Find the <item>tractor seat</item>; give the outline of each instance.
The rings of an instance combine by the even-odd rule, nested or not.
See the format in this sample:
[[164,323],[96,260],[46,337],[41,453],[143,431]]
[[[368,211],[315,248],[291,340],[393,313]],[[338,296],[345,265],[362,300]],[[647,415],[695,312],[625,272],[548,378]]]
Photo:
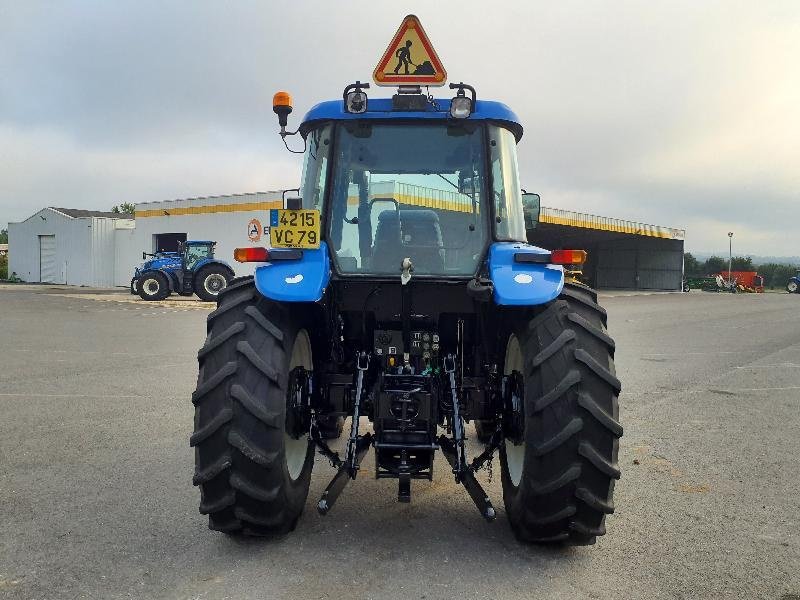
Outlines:
[[373,248],[373,269],[378,272],[389,273],[399,273],[402,259],[408,256],[413,260],[415,274],[444,274],[443,241],[437,213],[431,210],[416,209],[414,210],[400,210],[398,219],[398,211],[386,210],[379,214]]

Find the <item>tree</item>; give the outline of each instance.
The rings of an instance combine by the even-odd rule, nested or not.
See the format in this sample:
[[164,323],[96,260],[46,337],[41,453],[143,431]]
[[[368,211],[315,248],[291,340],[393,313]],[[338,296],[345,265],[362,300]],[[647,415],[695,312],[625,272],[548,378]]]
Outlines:
[[111,210],[112,213],[123,214],[134,214],[135,210],[135,203],[124,202],[123,203],[113,206]]
[[7,229],[3,229],[1,230],[0,231],[0,243],[5,244],[9,243],[8,242],[8,231]]
[[705,275],[713,275],[728,270],[728,261],[722,258],[716,256],[708,257],[703,266],[703,270]]
[[755,271],[756,269],[753,265],[751,257],[733,257],[731,271]]
[[769,263],[758,266],[758,273],[764,277],[765,286],[772,289],[776,288],[781,289],[785,287],[790,277],[794,276],[797,271],[797,267],[788,264],[772,263]]
[[694,256],[690,253],[686,252],[684,255],[684,272],[686,276],[698,276],[703,274],[702,269],[700,264]]

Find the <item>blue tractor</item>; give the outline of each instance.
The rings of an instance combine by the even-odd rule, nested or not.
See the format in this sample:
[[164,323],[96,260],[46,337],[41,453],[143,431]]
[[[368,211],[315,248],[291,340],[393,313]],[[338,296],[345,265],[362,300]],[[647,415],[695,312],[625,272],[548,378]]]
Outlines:
[[800,293],[800,270],[798,270],[795,276],[791,277],[788,282],[786,288],[789,293]]
[[142,257],[146,262],[136,268],[130,286],[131,294],[139,294],[143,300],[163,300],[173,293],[188,296],[194,293],[203,301],[214,301],[221,290],[225,288],[234,277],[234,271],[228,263],[214,258],[215,241],[188,241],[181,244],[181,252],[158,252],[154,254],[142,253]]
[[[218,295],[218,307],[208,318],[206,344],[198,351],[199,377],[192,399],[194,410],[195,485],[200,486],[200,512],[209,516],[209,528],[235,535],[280,536],[294,529],[305,506],[316,451],[327,458],[334,470],[317,506],[319,514],[329,513],[348,482],[364,471],[363,456],[373,448],[375,478],[396,481],[399,502],[410,502],[413,481],[432,480],[435,454],[440,450],[456,483],[462,485],[486,520],[495,519],[495,507],[475,475],[499,455],[505,513],[516,536],[523,542],[589,544],[605,532],[605,516],[614,511],[613,490],[618,477],[619,383],[614,366],[615,343],[606,330],[606,313],[592,288],[565,278],[565,266],[583,263],[587,254],[581,250],[546,250],[526,242],[539,217],[539,196],[521,191],[516,151],[524,131],[517,116],[503,103],[477,99],[473,87],[451,83],[455,98],[433,98],[416,86],[403,86],[390,98],[367,98],[367,84],[357,83],[346,86],[342,98],[315,105],[297,130],[305,149],[301,191],[267,212],[269,247],[236,248],[237,261],[260,263],[253,276],[237,278]],[[289,95],[281,91],[273,100],[283,136],[291,106]],[[342,456],[327,445],[326,438],[340,435],[343,418],[351,418]],[[476,457],[468,459],[466,440],[473,432],[485,445]],[[365,432],[363,418],[373,425]]]

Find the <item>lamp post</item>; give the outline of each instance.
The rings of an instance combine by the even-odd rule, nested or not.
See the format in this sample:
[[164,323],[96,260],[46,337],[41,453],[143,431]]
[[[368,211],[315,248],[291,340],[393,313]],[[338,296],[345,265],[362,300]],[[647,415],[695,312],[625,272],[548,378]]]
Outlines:
[[728,284],[730,288],[732,278],[731,274],[732,266],[732,238],[734,234],[733,232],[728,232],[729,242],[729,259],[728,280]]

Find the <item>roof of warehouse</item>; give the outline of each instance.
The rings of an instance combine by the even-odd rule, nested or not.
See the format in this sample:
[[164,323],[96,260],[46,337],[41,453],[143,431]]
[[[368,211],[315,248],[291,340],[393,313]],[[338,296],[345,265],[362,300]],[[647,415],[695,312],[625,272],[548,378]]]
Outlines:
[[127,213],[120,213],[101,211],[96,211],[79,209],[75,209],[52,207],[48,207],[54,210],[72,218],[100,217],[109,218],[132,219],[134,215]]
[[685,240],[685,230],[677,228],[648,224],[614,218],[581,213],[573,211],[561,209],[541,207],[540,223],[601,231],[678,240]]

